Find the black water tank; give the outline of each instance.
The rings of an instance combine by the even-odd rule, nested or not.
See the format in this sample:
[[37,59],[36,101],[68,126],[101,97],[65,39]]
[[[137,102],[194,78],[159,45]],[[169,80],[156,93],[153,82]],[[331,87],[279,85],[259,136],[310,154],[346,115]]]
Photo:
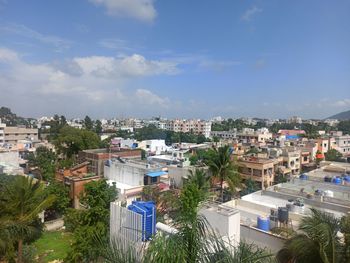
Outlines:
[[289,216],[289,212],[287,208],[285,207],[279,207],[278,210],[278,218],[279,222],[283,223],[287,223],[288,221]]

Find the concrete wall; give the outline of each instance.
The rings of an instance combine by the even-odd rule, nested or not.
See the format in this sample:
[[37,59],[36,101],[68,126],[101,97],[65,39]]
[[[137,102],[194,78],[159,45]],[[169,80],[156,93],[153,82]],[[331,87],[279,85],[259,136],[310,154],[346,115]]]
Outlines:
[[12,151],[8,152],[0,152],[0,163],[4,163],[8,165],[14,166],[15,167],[19,167],[19,155],[17,151]]
[[275,235],[269,234],[265,232],[245,225],[241,225],[240,227],[240,231],[241,241],[244,241],[248,243],[253,243],[257,245],[258,247],[265,248],[273,253],[275,253],[279,251],[283,246],[285,241],[286,240],[282,238]]
[[111,180],[125,184],[126,184],[133,186],[138,186],[143,185],[144,175],[146,172],[146,166],[143,170],[143,168],[135,167],[129,164],[124,164],[118,161],[113,161],[110,166],[105,166],[104,169],[104,176],[109,180]]
[[230,213],[226,213],[225,211],[220,211],[220,205],[218,208],[214,207],[206,208],[201,209],[200,213],[205,217],[211,226],[220,236],[225,237],[229,237],[230,241],[234,242],[234,244],[238,244],[240,241],[240,211],[236,210]]

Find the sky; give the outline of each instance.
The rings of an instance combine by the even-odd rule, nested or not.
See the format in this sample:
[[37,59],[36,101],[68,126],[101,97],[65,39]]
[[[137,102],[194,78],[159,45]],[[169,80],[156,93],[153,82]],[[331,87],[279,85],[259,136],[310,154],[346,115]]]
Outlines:
[[254,0],[175,0],[61,0],[57,1],[37,0],[0,0],[0,106],[7,106],[20,116],[30,117],[51,116],[56,113],[65,115],[70,118],[88,115],[94,118],[129,117],[208,118],[216,116],[233,117],[287,118],[294,115],[306,118],[325,118],[333,114],[350,109],[350,0],[310,0],[306,1]]

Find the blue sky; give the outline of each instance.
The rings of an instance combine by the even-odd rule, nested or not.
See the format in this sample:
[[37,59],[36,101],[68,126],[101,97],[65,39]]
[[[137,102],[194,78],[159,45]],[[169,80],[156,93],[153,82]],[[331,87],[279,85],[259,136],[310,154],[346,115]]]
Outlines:
[[88,114],[94,117],[148,117],[159,115],[166,117],[209,118],[214,116],[284,118],[294,115],[310,118],[322,118],[350,108],[350,0],[285,1],[201,0],[82,0],[38,1],[0,0],[0,105],[8,106],[20,115],[37,117],[57,113],[73,117]]

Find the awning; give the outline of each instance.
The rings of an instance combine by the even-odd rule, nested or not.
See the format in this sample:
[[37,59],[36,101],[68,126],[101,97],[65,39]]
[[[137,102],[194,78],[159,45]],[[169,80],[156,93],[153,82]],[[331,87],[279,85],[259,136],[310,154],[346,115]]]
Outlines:
[[155,172],[152,172],[146,173],[146,176],[153,177],[157,177],[165,175],[169,174],[168,173],[164,171],[159,171]]

